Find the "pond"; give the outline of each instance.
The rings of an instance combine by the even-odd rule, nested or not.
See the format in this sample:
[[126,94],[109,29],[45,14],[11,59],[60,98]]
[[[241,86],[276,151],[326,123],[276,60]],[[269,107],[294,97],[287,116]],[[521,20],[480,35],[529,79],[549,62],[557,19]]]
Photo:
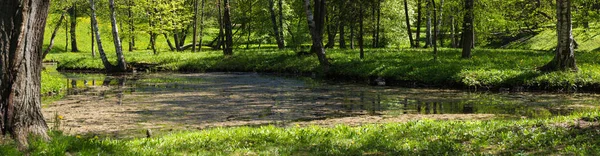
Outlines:
[[[232,126],[277,125],[285,126],[296,125],[332,125],[339,124],[356,125],[372,123],[400,122],[423,119],[446,120],[483,120],[497,118],[545,118],[560,115],[568,115],[574,112],[596,109],[600,104],[599,95],[584,93],[558,94],[544,93],[508,93],[470,92],[457,90],[437,89],[422,89],[352,84],[318,80],[305,77],[286,76],[252,73],[196,73],[192,74],[174,73],[138,73],[123,75],[86,74],[74,73],[61,73],[69,79],[65,82],[69,85],[68,96],[44,107],[44,112],[50,126],[54,125],[69,133],[95,133],[145,129],[202,129],[211,127]],[[62,120],[56,120],[59,115]]]

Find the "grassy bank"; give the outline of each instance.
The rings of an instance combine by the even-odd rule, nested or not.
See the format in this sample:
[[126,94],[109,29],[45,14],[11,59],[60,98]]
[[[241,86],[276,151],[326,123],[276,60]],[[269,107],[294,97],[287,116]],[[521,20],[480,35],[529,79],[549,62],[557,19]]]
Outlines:
[[[551,51],[556,48],[557,44],[557,34],[555,29],[545,29],[547,30],[542,30],[538,33],[534,35],[525,37],[519,40],[513,42],[505,46],[505,48],[514,49],[527,49],[534,50]],[[596,52],[600,50],[600,45],[598,44],[600,41],[600,31],[596,28],[587,29],[579,28],[574,28],[573,31],[573,35],[578,44],[577,50],[582,51],[592,52]],[[597,27],[596,24],[592,26]]]
[[45,66],[43,71],[42,72],[41,84],[42,102],[44,103],[48,103],[55,100],[59,99],[63,97],[67,88],[67,84],[65,76],[64,76],[56,71],[56,67],[52,66]]
[[[476,49],[472,59],[460,59],[460,51],[456,49],[441,49],[439,62],[432,62],[431,50],[399,49],[366,49],[366,59],[361,60],[357,50],[334,50],[328,50],[328,56],[332,64],[332,69],[328,76],[337,79],[366,80],[382,76],[389,84],[412,85],[417,85],[487,89],[495,90],[501,87],[506,88],[521,87],[532,90],[584,90],[593,91],[600,88],[600,66],[597,62],[600,58],[600,54],[589,52],[576,52],[577,63],[582,71],[576,73],[561,72],[545,73],[538,72],[535,67],[540,67],[552,59],[553,53],[523,50],[496,50]],[[150,51],[125,52],[126,60],[132,64],[156,64],[151,70],[159,70],[193,72],[223,71],[264,72],[293,73],[313,73],[319,71],[316,56],[297,56],[295,52],[289,50],[283,51],[268,49],[261,50],[236,50],[233,58],[224,58],[220,51],[207,51],[199,53],[183,52],[162,52],[158,55],[153,55]],[[103,67],[99,57],[94,58],[86,53],[54,53],[47,56],[46,61],[57,61],[59,70],[89,70],[102,71]],[[111,53],[108,57],[112,60],[116,57]]]
[[[502,120],[478,121],[438,121],[428,120],[403,123],[367,125],[352,127],[340,125],[333,127],[289,127],[285,128],[269,126],[259,127],[216,128],[206,130],[170,132],[152,138],[116,139],[93,136],[68,136],[57,133],[51,133],[54,139],[48,143],[38,141],[34,141],[28,152],[32,155],[63,155],[67,153],[79,155],[415,155],[460,155],[465,154],[472,155],[483,154],[508,155],[523,154],[546,155],[550,154],[565,155],[592,155],[600,152],[597,120],[600,114],[596,112],[548,119]],[[6,143],[0,146],[0,155],[20,155],[13,143]]]

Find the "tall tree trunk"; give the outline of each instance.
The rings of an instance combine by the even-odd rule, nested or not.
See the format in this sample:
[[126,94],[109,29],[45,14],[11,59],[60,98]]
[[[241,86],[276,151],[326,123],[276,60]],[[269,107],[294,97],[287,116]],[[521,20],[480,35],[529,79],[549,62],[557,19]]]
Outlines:
[[414,43],[416,47],[420,47],[421,32],[422,14],[422,5],[421,1],[423,0],[417,0],[417,15],[416,30],[416,34]]
[[[193,0],[194,6],[193,24],[193,33],[192,44],[196,44],[197,42],[197,29],[198,9],[198,0]],[[192,52],[196,52],[196,45],[192,46]]]
[[46,57],[46,55],[50,52],[53,47],[54,43],[54,40],[57,34],[58,30],[59,29],[61,24],[64,19],[65,15],[66,12],[63,12],[60,17],[52,33],[50,41],[48,46],[44,51],[42,57],[42,59]]
[[355,48],[355,43],[354,41],[355,37],[354,33],[355,31],[354,26],[355,28],[355,22],[352,22],[350,25],[350,48],[353,49]]
[[280,39],[282,42],[284,47],[285,47],[285,43],[284,32],[283,33],[284,29],[283,27],[284,23],[283,4],[283,0],[279,0],[279,4],[278,2],[279,8],[279,31],[280,29],[279,34]]
[[[442,38],[443,34],[440,34],[440,30],[442,26],[443,18],[443,12],[444,0],[440,0],[439,11],[439,17],[435,20],[433,21],[436,21],[436,26],[435,30],[437,35],[439,36],[435,37],[434,42],[439,39],[439,46],[442,47],[443,47],[443,40]],[[438,16],[437,15],[434,10],[434,16]],[[432,3],[435,3],[435,1],[432,1]],[[434,9],[436,9],[435,7],[434,5]]]
[[474,16],[473,11],[474,4],[473,0],[465,0],[464,7],[466,11],[464,15],[463,29],[461,42],[462,48],[462,58],[471,58],[471,52],[473,45],[474,40],[473,21]]
[[132,8],[134,4],[133,0],[129,0],[128,5],[128,16],[129,22],[128,20],[130,31],[129,36],[130,38],[128,46],[129,47],[128,49],[130,52],[134,50],[135,48],[135,26],[134,19],[133,15]]
[[381,0],[378,0],[376,6],[377,4],[377,17],[375,33],[375,43],[374,47],[377,48],[381,46],[380,43],[380,34],[381,18]]
[[322,69],[326,72],[329,70],[329,63],[326,57],[326,53],[322,43],[325,12],[325,8],[326,0],[315,0],[314,11],[314,16],[311,11],[310,0],[304,0],[304,8],[306,12],[308,25],[312,40],[311,52],[316,53]]
[[[176,45],[174,46],[170,40],[170,39],[166,33],[163,33],[163,37],[164,36],[167,43],[170,49],[170,51],[174,51],[176,50],[176,46],[175,48]],[[155,40],[156,42],[156,37]]]
[[455,28],[455,19],[454,15],[451,15],[450,20],[451,28],[450,32],[451,30],[450,34],[451,32],[451,40],[452,48],[456,48],[457,46],[457,44],[455,32],[456,31]]
[[572,25],[571,4],[571,0],[556,0],[557,8],[557,34],[558,44],[556,48],[555,55],[554,59],[552,61],[540,68],[541,71],[570,71],[577,72],[578,70],[574,54],[574,39],[572,33]]
[[273,35],[275,38],[279,49],[284,49],[284,44],[281,37],[280,38],[279,27],[277,23],[276,15],[274,7],[274,0],[269,0],[269,10],[272,24],[273,30]]
[[346,49],[345,31],[345,26],[347,18],[346,17],[345,12],[346,14],[346,8],[344,7],[344,3],[347,1],[342,1],[340,0],[338,4],[339,10],[339,30],[340,34],[339,41],[339,48],[342,49]]
[[343,20],[340,21],[339,29],[340,33],[339,40],[339,48],[344,49],[346,49],[345,32],[345,21]]
[[405,19],[407,28],[408,38],[409,36],[410,47],[413,48],[415,47],[414,41],[412,36],[412,32],[410,24],[410,20],[408,12],[408,5],[407,0],[404,0],[404,7]]
[[68,10],[70,18],[70,27],[71,45],[71,52],[79,52],[77,44],[76,34],[77,20],[76,10],[75,5],[77,4],[73,4],[73,6]]
[[91,43],[91,51],[92,57],[96,57],[96,54],[94,44],[95,40],[94,42],[94,26],[91,18],[90,21],[90,27]]
[[221,0],[217,0],[217,7],[218,15],[219,29],[219,33],[217,37],[216,47],[218,47],[215,49],[221,49],[222,45],[223,47],[224,30],[223,21],[223,17],[221,9]]
[[[435,24],[434,27],[433,38],[432,43],[434,56],[433,60],[436,61],[437,61],[438,54],[437,47],[437,41],[436,43],[438,32],[438,25],[439,24]],[[437,23],[437,9],[436,5],[434,0],[431,0],[431,2],[433,10],[433,21],[436,21],[436,23]]]
[[204,27],[205,5],[205,0],[200,0],[202,1],[201,8],[201,16],[200,25],[199,46],[198,44],[199,51],[202,51],[203,41],[204,34],[203,33]]
[[326,19],[327,27],[327,42],[324,47],[327,48],[333,48],[335,44],[335,38],[337,33],[337,29],[339,29],[334,25],[336,25],[333,18],[329,16],[326,16],[327,20]]
[[42,49],[44,33],[49,4],[49,0],[33,0],[29,1],[13,0],[0,1],[2,8],[0,11],[0,67],[1,71],[0,82],[0,130],[4,136],[9,133],[17,142],[21,150],[25,150],[28,145],[27,139],[30,135],[39,136],[45,140],[49,139],[47,132],[48,127],[41,111],[41,97],[40,90],[41,86],[42,54]]
[[109,5],[111,13],[111,19],[112,31],[115,48],[116,53],[117,57],[117,64],[116,68],[118,72],[123,72],[127,70],[127,67],[124,56],[123,55],[122,47],[118,32],[116,21],[116,15],[115,11],[114,0],[109,0]]
[[427,13],[426,30],[426,43],[424,47],[427,48],[431,46],[432,46],[432,28],[431,30],[432,22],[432,10],[431,5],[432,7],[431,1],[428,1],[427,6],[426,4]]
[[91,18],[96,40],[98,47],[98,51],[100,55],[102,62],[105,68],[105,70],[109,72],[114,70],[115,67],[109,62],[104,51],[102,43],[100,36],[99,28],[98,27],[98,23],[96,19],[95,8],[94,0],[88,0],[90,1],[91,9]]
[[358,38],[360,53],[360,59],[364,59],[364,11],[362,5],[360,5],[359,10],[359,40]]
[[233,55],[233,50],[232,52],[233,46],[232,29],[232,25],[230,15],[230,4],[229,0],[224,0],[224,16],[225,34],[226,38],[224,50],[224,54],[225,56],[229,56]]

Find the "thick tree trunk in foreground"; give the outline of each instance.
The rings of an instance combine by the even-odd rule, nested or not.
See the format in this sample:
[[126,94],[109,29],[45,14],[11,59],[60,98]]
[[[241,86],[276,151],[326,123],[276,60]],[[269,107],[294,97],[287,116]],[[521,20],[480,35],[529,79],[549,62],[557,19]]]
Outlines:
[[230,15],[230,4],[229,0],[224,0],[224,18],[223,18],[225,30],[225,41],[224,54],[225,56],[229,56],[233,55],[233,53],[232,48],[233,50],[232,25]]
[[316,53],[321,66],[322,66],[324,71],[329,71],[329,63],[326,57],[326,53],[322,43],[323,39],[323,32],[325,13],[325,8],[326,0],[315,0],[314,11],[314,16],[311,11],[310,0],[304,0],[304,8],[306,12],[308,25],[312,40],[311,52]]
[[73,4],[73,6],[68,10],[70,18],[70,27],[71,45],[71,52],[79,52],[77,44],[76,34],[77,20],[76,10],[75,5],[77,4]]
[[39,136],[45,139],[49,139],[47,132],[48,128],[41,111],[41,96],[40,92],[41,88],[42,52],[42,46],[49,4],[49,0],[28,0],[24,1],[16,0],[0,1],[0,36],[0,129],[3,135],[10,134],[17,142],[22,151],[28,146],[27,139],[30,135]]
[[555,55],[554,59],[552,61],[540,68],[541,71],[578,71],[574,54],[574,41],[572,33],[572,27],[571,4],[571,0],[556,0],[557,6],[557,25],[558,44],[556,48]]
[[473,9],[474,3],[473,5],[473,0],[465,0],[465,4],[464,9],[465,7],[466,12],[464,16],[463,29],[461,42],[462,50],[462,58],[471,58],[471,52],[473,45],[474,40],[473,19],[474,18]]
[[48,46],[44,51],[42,57],[42,59],[46,57],[46,55],[50,52],[53,47],[54,43],[54,40],[57,34],[58,29],[59,29],[61,24],[64,19],[65,15],[66,12],[63,12],[60,17],[52,33],[50,41]]
[[414,41],[412,36],[412,32],[410,24],[410,20],[408,12],[408,5],[407,0],[404,0],[404,7],[405,19],[407,28],[408,38],[409,36],[410,47],[413,48],[415,47]]
[[279,30],[279,25],[278,27],[277,21],[274,4],[274,0],[269,0],[269,8],[270,16],[272,24],[273,30],[273,35],[275,38],[279,49],[284,49],[284,43],[280,35],[280,31],[282,31],[283,30]]
[[114,0],[109,0],[109,5],[111,13],[111,19],[112,31],[115,48],[116,53],[117,57],[117,69],[119,72],[123,72],[127,70],[127,67],[123,53],[122,47],[118,32],[116,21],[116,16],[115,11]]

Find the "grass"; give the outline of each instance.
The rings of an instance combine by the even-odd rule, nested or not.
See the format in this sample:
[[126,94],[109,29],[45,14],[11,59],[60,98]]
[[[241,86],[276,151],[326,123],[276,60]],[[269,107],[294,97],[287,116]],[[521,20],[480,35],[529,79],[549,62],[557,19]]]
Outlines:
[[[537,34],[533,36],[529,36],[523,40],[519,40],[511,43],[506,46],[506,48],[513,49],[527,49],[532,50],[551,51],[556,48],[557,42],[556,38],[557,34],[555,29],[546,29],[541,31]],[[596,28],[585,29],[583,28],[573,28],[573,35],[578,44],[577,50],[579,51],[596,52],[600,50],[600,45],[598,44],[600,41],[600,33],[597,28],[597,25],[591,25]]]
[[[203,130],[170,132],[150,138],[117,139],[100,137],[92,135],[82,136],[71,136],[55,132],[50,133],[53,138],[49,143],[34,139],[27,153],[31,155],[62,155],[66,153],[78,155],[461,155],[465,154],[470,155],[488,154],[499,155],[546,155],[550,154],[565,155],[592,155],[599,152],[600,139],[598,126],[589,126],[589,123],[596,123],[599,118],[600,112],[596,111],[546,119],[501,120],[477,121],[439,121],[427,120],[399,123],[366,125],[355,127],[340,125],[333,127],[318,127],[314,126],[306,127],[276,127],[272,126],[252,127],[217,128]],[[14,143],[10,142],[0,145],[0,155],[22,155],[16,149]]]
[[41,74],[42,78],[41,79],[41,87],[42,99],[42,103],[49,103],[55,100],[62,98],[65,94],[67,88],[66,79],[64,75],[60,74],[57,72],[55,67],[53,66],[45,66],[44,69]]
[[[592,91],[600,87],[600,66],[597,62],[600,58],[599,53],[585,52],[576,52],[576,58],[581,71],[577,73],[563,72],[541,73],[535,69],[550,61],[553,57],[553,53],[527,50],[505,50],[475,49],[472,59],[460,59],[460,51],[456,49],[440,49],[440,59],[436,62],[432,61],[431,50],[427,49],[366,49],[366,59],[359,59],[358,50],[343,50],[335,49],[327,51],[332,65],[331,72],[327,74],[331,78],[340,79],[365,80],[380,77],[393,84],[421,84],[434,86],[491,89],[517,87],[522,86],[530,89],[551,90],[585,90]],[[181,52],[163,52],[158,55],[154,55],[149,51],[125,52],[125,59],[130,63],[147,63],[158,65],[151,70],[158,70],[192,72],[225,71],[248,72],[307,73],[318,73],[319,69],[318,62],[315,56],[297,56],[295,52],[290,50],[280,51],[269,49],[255,50],[235,50],[235,55],[230,58],[224,58],[220,51],[206,51],[201,53]],[[46,61],[53,61],[58,62],[58,69],[92,70],[102,71],[103,67],[100,58],[94,58],[86,53],[54,53],[47,56]],[[114,54],[109,54],[110,60],[115,60]]]

